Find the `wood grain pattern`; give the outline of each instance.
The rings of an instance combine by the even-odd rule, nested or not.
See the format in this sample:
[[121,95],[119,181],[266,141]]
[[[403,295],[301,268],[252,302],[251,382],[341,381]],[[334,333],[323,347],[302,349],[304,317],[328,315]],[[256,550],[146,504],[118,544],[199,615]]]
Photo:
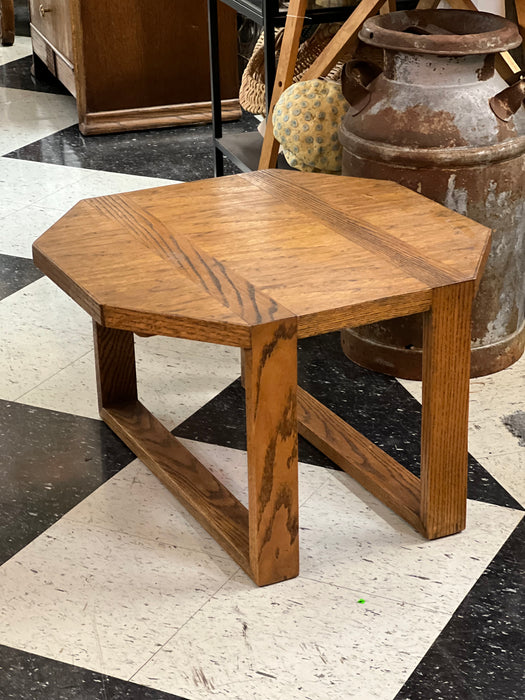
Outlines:
[[[84,135],[90,135],[176,126],[203,124],[210,123],[212,118],[211,101],[177,104],[170,104],[148,107],[101,111],[97,112],[86,112],[83,116],[80,128]],[[238,99],[221,100],[223,122],[239,119],[242,114]]]
[[0,0],[0,36],[2,45],[9,46],[14,43],[15,35],[15,27],[14,4],[13,0]]
[[437,261],[431,261],[425,257],[422,250],[417,250],[411,246],[375,227],[368,226],[364,221],[349,216],[327,205],[323,200],[302,188],[299,182],[292,182],[282,177],[280,171],[274,173],[270,171],[263,176],[259,173],[254,173],[251,177],[251,182],[271,193],[277,199],[281,199],[301,210],[306,210],[328,226],[376,255],[385,257],[414,277],[431,286],[453,283],[462,277],[455,269],[445,267]]
[[95,359],[99,405],[99,409],[123,402],[132,402],[138,399],[133,333],[104,327],[93,321]]
[[374,303],[353,303],[349,301],[348,305],[326,311],[322,314],[316,313],[302,315],[298,320],[298,337],[303,338],[336,331],[344,327],[357,327],[382,320],[386,320],[425,311],[431,307],[431,293],[429,289],[421,292],[411,292],[379,299]]
[[515,5],[518,24],[522,37],[525,37],[525,0],[515,0]]
[[431,304],[433,286],[479,277],[488,246],[489,230],[392,182],[271,170],[100,198],[79,203],[34,244],[36,264],[102,325],[152,334],[159,333],[247,347],[251,344],[250,326],[296,315],[300,337],[427,310]]
[[[76,96],[80,130],[84,133],[103,133],[170,126],[182,123],[211,121],[211,110],[205,106],[210,101],[210,79],[208,49],[206,0],[112,0],[30,0],[33,51]],[[225,120],[239,118],[236,19],[235,12],[222,3],[219,12],[222,42],[220,48],[222,93],[226,99]],[[182,111],[167,108],[174,105],[183,107]],[[41,4],[46,11],[41,15]]]
[[244,376],[246,396],[250,537],[250,561],[254,579],[258,585],[265,585],[295,577],[299,571],[298,489],[297,421],[296,410],[297,368],[297,322],[292,318],[253,328],[251,349],[245,352]]
[[473,292],[473,283],[469,282],[434,290],[432,311],[425,314],[423,348],[423,382],[421,462],[421,515],[427,538],[434,538],[460,531],[465,528],[468,466],[468,407],[470,368],[470,323]]
[[[297,424],[302,434],[403,518],[429,538],[445,536],[465,527],[468,391],[471,301],[486,258],[491,235],[488,229],[391,182],[271,170],[82,201],[37,240],[33,246],[35,263],[93,317],[99,398],[102,417],[260,586],[297,576],[299,566]],[[297,386],[297,337],[425,310],[421,481],[398,463]],[[158,333],[240,346],[246,399],[249,503],[248,510],[137,401],[133,333]]]
[[363,486],[420,531],[424,530],[420,517],[420,481],[392,458],[305,391],[298,386],[298,415],[299,433]]
[[181,502],[196,519],[221,545],[246,572],[251,575],[248,553],[248,510],[166,429],[139,401],[101,409],[101,416],[107,424]]
[[[37,29],[50,45],[55,48],[57,52],[70,61],[73,61],[73,51],[70,8],[70,3],[66,0],[29,0],[30,14],[32,27]],[[41,5],[45,12],[41,12]]]
[[210,296],[216,299],[225,307],[241,318],[248,324],[264,323],[281,318],[287,318],[293,314],[270,297],[262,293],[250,282],[231,270],[221,261],[193,245],[189,238],[179,233],[174,234],[156,217],[150,212],[135,206],[132,198],[116,195],[111,197],[94,199],[92,205],[113,218],[124,223],[141,241],[154,250],[162,257],[184,272],[188,278],[201,287]]

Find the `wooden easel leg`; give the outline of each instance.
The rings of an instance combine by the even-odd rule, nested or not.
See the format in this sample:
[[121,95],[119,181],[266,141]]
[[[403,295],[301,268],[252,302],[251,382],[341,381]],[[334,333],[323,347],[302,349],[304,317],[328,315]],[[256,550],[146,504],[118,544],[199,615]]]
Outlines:
[[[520,77],[521,71],[520,67],[516,62],[508,51],[505,51],[495,55],[495,67],[500,76],[510,84],[512,84]],[[448,3],[452,9],[468,10],[473,11],[478,11],[478,9],[472,0],[448,0]],[[524,1],[522,0],[516,0],[516,7]]]
[[473,292],[473,284],[469,282],[436,289],[433,293],[432,309],[425,314],[423,334],[423,395],[422,418],[421,473],[421,519],[426,536],[431,539],[455,533],[465,528],[468,467],[468,415],[471,311]]
[[137,390],[133,332],[118,330],[103,327],[94,321],[94,342],[99,409],[137,400]]
[[[515,7],[516,21],[518,25],[520,33],[525,43],[525,0],[515,0]],[[521,48],[521,68],[525,70],[525,50],[523,42]]]
[[249,497],[249,548],[250,566],[254,580],[260,586],[296,577],[299,571],[297,424],[296,407],[297,381],[297,321],[293,318],[252,328],[252,347],[245,351],[245,368]]
[[419,1],[416,7],[417,10],[434,9],[436,9],[439,4],[440,0],[419,0]]
[[387,14],[391,12],[395,12],[396,10],[396,0],[386,0],[380,9],[380,14]]
[[347,53],[351,50],[355,50],[358,42],[357,35],[364,21],[379,11],[385,0],[361,0],[350,16],[313,63],[305,72],[302,78],[304,80],[314,79],[327,74],[334,66],[343,52]]
[[292,84],[295,67],[307,4],[307,0],[291,0],[289,6],[281,47],[279,60],[276,72],[274,86],[266,86],[266,90],[272,90],[271,104],[267,116],[266,129],[258,169],[276,168],[279,145],[273,134],[272,120],[273,110],[277,101],[286,88]]
[[525,0],[515,0],[515,5],[518,25],[522,36],[525,36]]

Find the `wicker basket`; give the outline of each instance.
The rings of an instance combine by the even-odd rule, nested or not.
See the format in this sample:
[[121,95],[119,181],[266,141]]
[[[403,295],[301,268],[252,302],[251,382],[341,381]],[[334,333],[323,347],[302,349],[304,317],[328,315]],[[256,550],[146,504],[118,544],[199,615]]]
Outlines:
[[[247,111],[256,114],[266,115],[265,95],[264,56],[264,33],[260,34],[242,77],[239,96],[240,105]],[[292,82],[297,82],[301,80],[304,73],[313,63],[340,28],[341,23],[320,24],[311,35],[300,44]],[[332,80],[339,80],[344,61],[340,61],[325,77]],[[278,62],[284,30],[282,27],[275,32],[276,60]]]

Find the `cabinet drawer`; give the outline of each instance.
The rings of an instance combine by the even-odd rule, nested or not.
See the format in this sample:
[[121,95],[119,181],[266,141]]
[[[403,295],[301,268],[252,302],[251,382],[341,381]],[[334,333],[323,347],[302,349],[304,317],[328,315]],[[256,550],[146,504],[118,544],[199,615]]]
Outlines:
[[70,20],[69,0],[30,0],[31,22],[46,39],[61,53],[72,63],[73,59],[72,40],[71,19]]

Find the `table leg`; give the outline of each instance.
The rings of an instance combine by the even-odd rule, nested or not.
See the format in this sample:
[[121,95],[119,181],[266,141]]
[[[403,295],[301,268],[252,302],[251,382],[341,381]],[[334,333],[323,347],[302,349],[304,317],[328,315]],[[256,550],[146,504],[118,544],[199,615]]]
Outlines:
[[250,565],[254,580],[260,586],[296,577],[299,570],[297,423],[296,410],[297,378],[297,324],[294,318],[258,326],[252,329],[252,346],[245,351],[245,372],[249,498],[249,549]]
[[434,289],[431,310],[425,314],[423,334],[423,386],[421,464],[421,521],[427,538],[435,538],[455,533],[465,528],[468,467],[468,413],[471,309],[474,290],[472,282]]
[[0,0],[0,36],[2,45],[9,46],[14,43],[15,35],[15,25],[14,4],[13,0]]
[[137,390],[133,332],[105,328],[94,321],[94,341],[99,409],[137,400]]

